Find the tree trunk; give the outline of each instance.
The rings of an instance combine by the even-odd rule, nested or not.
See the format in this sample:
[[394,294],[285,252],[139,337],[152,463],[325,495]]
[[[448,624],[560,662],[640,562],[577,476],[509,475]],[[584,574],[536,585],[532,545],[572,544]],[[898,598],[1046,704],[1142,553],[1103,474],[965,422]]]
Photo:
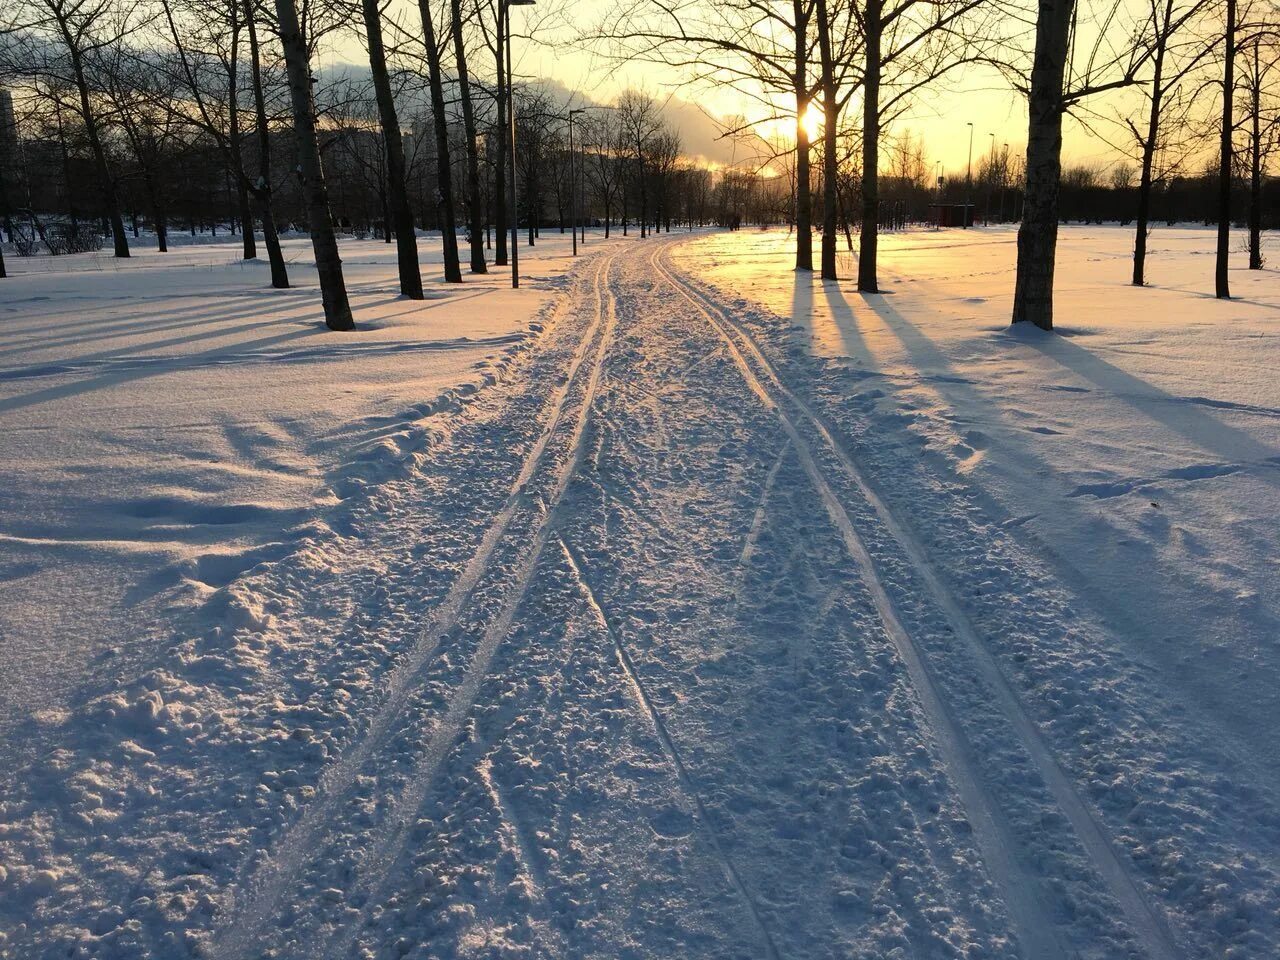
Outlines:
[[[247,260],[256,259],[257,255],[254,227],[254,220],[251,209],[249,192],[245,176],[236,176],[237,206],[241,224],[243,258]],[[232,150],[238,154],[240,150],[239,135],[233,138]]]
[[[1132,281],[1133,285],[1145,286],[1145,261],[1149,228],[1151,194],[1153,186],[1153,165],[1158,142],[1163,98],[1163,69],[1167,35],[1158,38],[1153,65],[1152,88],[1147,133],[1142,145],[1142,157],[1138,197]],[[1166,26],[1172,14],[1172,0],[1168,1],[1165,12]]]
[[878,143],[880,132],[880,107],[879,100],[881,57],[881,0],[865,0],[865,54],[863,136],[862,150],[863,164],[861,183],[862,219],[861,224],[858,275],[858,290],[865,293],[878,293],[877,271],[879,198],[878,193]]
[[60,21],[59,25],[66,43],[73,70],[87,137],[92,153],[107,218],[109,222],[114,244],[114,255],[118,258],[128,258],[130,254],[128,241],[115,189],[94,112],[92,108],[88,83],[84,73],[82,56],[76,40],[70,35],[68,25]]
[[[239,27],[233,24],[228,79],[228,105],[229,147],[233,160],[233,174],[236,182],[237,204],[241,225],[243,260],[256,259],[257,255],[252,213],[250,207],[248,186],[243,167],[242,137],[240,129],[238,95]],[[231,2],[231,19],[235,19],[235,2]]]
[[256,26],[254,0],[244,0],[246,23],[250,45],[251,81],[254,99],[256,133],[258,140],[259,174],[251,192],[258,209],[258,216],[262,223],[264,243],[267,249],[273,288],[284,289],[290,286],[286,267],[274,219],[271,201],[269,122],[261,73],[261,61]]
[[326,324],[332,330],[354,330],[354,323],[347,295],[337,243],[330,212],[318,143],[307,48],[299,23],[294,0],[274,0],[290,89],[298,153],[298,168],[320,284]]
[[812,218],[811,149],[806,121],[810,101],[807,74],[808,53],[807,38],[808,9],[806,0],[793,0],[793,13],[795,24],[794,88],[796,103],[796,208],[794,212],[797,232],[795,269],[812,271]]
[[1249,270],[1261,270],[1263,265],[1261,245],[1262,197],[1262,159],[1261,98],[1262,78],[1259,46],[1261,41],[1254,40],[1254,68],[1251,89],[1251,161],[1248,224]]
[[144,168],[143,175],[144,188],[151,207],[154,225],[156,231],[158,252],[167,253],[167,226],[164,205],[155,182],[154,174],[150,168]]
[[827,280],[838,280],[837,266],[838,220],[838,165],[837,142],[839,107],[837,102],[829,18],[826,0],[816,0],[824,117],[823,198],[823,232],[821,244],[821,277]]
[[1029,124],[1023,216],[1018,235],[1017,271],[1012,319],[1013,323],[1030,322],[1045,330],[1053,329],[1053,285],[1055,269],[1064,103],[1064,79],[1069,35],[1074,9],[1074,0],[1041,0],[1037,22],[1035,57],[1030,79]]
[[156,204],[155,212],[158,252],[163,253],[168,252],[167,235],[167,213],[162,201]]
[[458,283],[462,282],[457,242],[447,118],[439,53],[429,0],[419,0],[418,4],[423,27],[428,68],[436,148],[438,203],[440,226],[442,232],[445,282]]
[[371,72],[384,140],[386,159],[386,188],[383,192],[384,204],[384,230],[393,229],[396,239],[399,280],[401,293],[411,299],[419,300],[424,298],[412,215],[407,193],[402,137],[387,68],[378,0],[362,0]]
[[462,108],[464,134],[466,141],[467,185],[467,205],[469,220],[470,246],[470,272],[484,275],[487,271],[484,248],[477,131],[464,43],[461,0],[451,0],[452,31],[459,96]]
[[1229,260],[1231,179],[1233,116],[1235,41],[1237,6],[1236,0],[1227,0],[1224,40],[1223,95],[1220,141],[1218,217],[1215,280],[1215,296],[1220,299],[1230,299],[1229,276],[1228,272]]
[[503,16],[500,12],[497,18],[496,44],[497,114],[497,140],[498,148],[494,166],[493,214],[495,234],[494,266],[504,266],[508,264],[507,242],[508,224],[507,189],[508,120],[507,115],[507,81],[505,68],[504,47],[505,29]]

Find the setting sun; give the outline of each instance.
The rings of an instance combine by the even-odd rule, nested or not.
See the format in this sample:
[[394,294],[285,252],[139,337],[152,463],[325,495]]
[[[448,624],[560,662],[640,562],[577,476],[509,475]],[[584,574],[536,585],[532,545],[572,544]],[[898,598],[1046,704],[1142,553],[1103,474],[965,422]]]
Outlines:
[[811,103],[801,115],[799,122],[811,142],[817,140],[821,135],[823,127],[823,114],[821,109]]

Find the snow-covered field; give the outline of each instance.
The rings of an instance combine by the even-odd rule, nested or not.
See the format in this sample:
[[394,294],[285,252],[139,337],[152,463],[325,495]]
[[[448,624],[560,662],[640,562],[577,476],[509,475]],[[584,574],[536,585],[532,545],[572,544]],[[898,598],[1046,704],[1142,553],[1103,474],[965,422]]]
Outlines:
[[321,333],[314,288],[275,294],[225,246],[201,247],[127,263],[75,257],[0,286],[9,337],[0,349],[0,655],[5,665],[0,842],[0,955],[19,957],[766,957],[1270,958],[1280,953],[1280,653],[1277,648],[1280,445],[1280,275],[1236,271],[1233,303],[1209,299],[1209,232],[1158,230],[1146,291],[1126,286],[1128,231],[1074,227],[1063,230],[1058,335],[1007,328],[1014,234],[998,229],[886,236],[883,296],[795,277],[784,232],[744,232],[597,245],[568,272],[563,242],[549,236],[531,288],[511,295],[498,272],[422,306],[395,298],[391,250],[373,242],[345,246],[361,333]]
[[522,342],[567,268],[567,240],[551,233],[543,245],[525,253],[526,286],[514,293],[505,269],[451,290],[439,279],[438,240],[420,239],[430,300],[421,305],[398,297],[394,247],[375,241],[343,243],[348,281],[361,332],[348,338],[330,336],[323,328],[309,240],[285,240],[293,289],[270,290],[266,262],[242,262],[238,240],[177,246],[164,256],[139,243],[127,262],[107,254],[7,260],[12,277],[0,285],[0,310],[6,333],[0,352],[0,656],[7,675],[0,689],[0,767],[42,740],[41,725],[57,724],[86,678],[142,669],[160,645],[170,640],[166,609],[199,602],[255,564],[282,556],[318,513],[395,462],[423,454],[426,438],[413,422],[493,378],[508,351]]

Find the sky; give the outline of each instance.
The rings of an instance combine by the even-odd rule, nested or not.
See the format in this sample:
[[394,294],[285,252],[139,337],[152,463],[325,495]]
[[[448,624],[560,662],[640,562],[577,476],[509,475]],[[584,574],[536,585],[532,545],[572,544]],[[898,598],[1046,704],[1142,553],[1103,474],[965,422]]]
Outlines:
[[[642,89],[666,103],[667,119],[682,135],[686,154],[721,166],[743,161],[750,150],[722,136],[720,122],[738,116],[759,117],[761,105],[729,84],[691,86],[677,69],[648,63],[622,63],[573,40],[575,35],[599,20],[615,0],[542,0],[536,5],[513,8],[516,41],[513,46],[517,76],[566,90],[575,99],[606,104],[628,88]],[[906,116],[897,121],[893,133],[908,131],[923,137],[929,168],[940,162],[951,175],[962,175],[969,160],[972,122],[972,156],[975,169],[982,154],[1006,145],[1017,156],[1026,150],[1026,101],[992,68],[973,68],[955,73],[922,94]],[[1120,159],[1116,149],[1068,118],[1065,131],[1064,160],[1067,164],[1111,165]],[[350,39],[331,52],[338,59],[358,63],[364,53],[356,41]],[[1135,11],[1143,0],[1121,0]],[[404,15],[416,19],[416,10],[409,6]]]

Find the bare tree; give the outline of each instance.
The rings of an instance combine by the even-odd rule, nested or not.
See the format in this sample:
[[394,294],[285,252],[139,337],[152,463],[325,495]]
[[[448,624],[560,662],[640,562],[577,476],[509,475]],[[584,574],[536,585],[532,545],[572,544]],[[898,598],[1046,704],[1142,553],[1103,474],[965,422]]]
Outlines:
[[402,134],[389,75],[383,38],[381,9],[377,0],[361,0],[368,55],[384,148],[386,165],[384,182],[388,202],[390,226],[394,232],[397,249],[398,274],[401,293],[408,298],[419,300],[424,297],[412,214],[408,199]]
[[1270,156],[1280,147],[1280,8],[1259,1],[1248,6],[1237,42],[1237,49],[1243,52],[1241,75],[1242,123],[1246,133],[1248,165],[1248,232],[1249,270],[1260,270],[1264,262],[1261,247],[1263,192],[1263,180]]
[[[257,29],[257,12],[251,0],[213,8],[185,2],[181,7],[173,0],[161,0],[160,6],[174,56],[163,62],[172,77],[182,85],[181,95],[160,103],[187,123],[199,129],[213,141],[240,189],[253,198],[263,227],[264,243],[267,249],[273,288],[286,288],[290,285],[271,207],[269,129]],[[259,178],[251,179],[245,168],[238,110],[231,107],[238,95],[239,32],[243,29],[249,42],[250,83],[254,105],[254,122],[259,154]],[[257,253],[246,244],[244,253],[248,259]],[[249,215],[245,233],[251,235],[253,217]]]
[[280,37],[283,49],[291,96],[293,119],[298,151],[298,173],[305,198],[309,226],[319,277],[326,324],[332,330],[354,330],[354,323],[347,295],[337,243],[329,208],[328,193],[320,158],[307,43],[300,25],[294,0],[275,0]]
[[[34,19],[30,26],[35,35],[30,38],[28,52],[35,71],[75,91],[74,108],[82,124],[93,161],[104,210],[110,225],[116,257],[127,258],[130,253],[118,199],[116,184],[107,155],[96,99],[97,84],[90,77],[91,63],[99,52],[121,44],[137,27],[137,4],[127,0],[33,0]],[[50,47],[41,56],[36,47],[44,50],[46,38],[60,47],[60,55]]]
[[1057,242],[1063,120],[1066,112],[1086,98],[1134,84],[1139,71],[1151,55],[1152,45],[1141,43],[1117,22],[1125,5],[1117,0],[1103,0],[1094,23],[1096,34],[1092,42],[1073,43],[1078,22],[1077,0],[1039,0],[1033,58],[1028,85],[1023,90],[1027,97],[1029,118],[1023,215],[1018,235],[1017,269],[1012,317],[1013,323],[1030,322],[1045,330],[1053,329],[1053,287]]
[[652,97],[644,93],[632,90],[623,93],[618,99],[617,110],[620,133],[630,168],[630,178],[638,195],[640,207],[639,225],[641,238],[647,236],[649,211],[651,162],[656,139],[663,131],[657,103]]
[[723,86],[727,82],[755,105],[754,115],[725,129],[728,135],[781,119],[794,125],[795,179],[796,269],[812,270],[812,243],[811,146],[808,116],[816,88],[811,78],[814,38],[811,30],[816,0],[791,0],[789,7],[764,0],[726,0],[712,5],[693,0],[648,0],[642,3],[618,3],[590,36],[609,40],[622,58],[657,63],[677,69],[691,85]]
[[454,48],[456,77],[463,121],[467,177],[467,204],[470,248],[470,269],[472,273],[482,274],[487,273],[484,245],[478,146],[478,134],[468,66],[464,30],[465,25],[461,0],[450,0],[451,17],[450,30]]
[[179,139],[184,129],[171,106],[178,96],[179,90],[169,71],[154,69],[154,65],[118,49],[109,68],[105,73],[105,93],[112,107],[115,123],[123,133],[135,160],[152,217],[159,253],[168,251],[168,215],[171,169],[175,162]]
[[267,113],[261,54],[257,30],[258,9],[255,0],[243,0],[246,28],[250,49],[250,77],[254,106],[254,119],[258,158],[258,175],[250,187],[263,228],[264,244],[267,248],[273,288],[288,288],[289,281],[276,227],[272,202],[270,137],[269,117]]
[[437,204],[443,244],[444,272],[446,282],[462,283],[457,239],[447,114],[443,83],[440,48],[437,40],[430,0],[418,0],[428,72],[436,153],[437,187]]
[[984,53],[979,44],[987,39],[986,25],[974,14],[985,12],[986,0],[901,0],[887,4],[882,0],[863,0],[858,17],[862,32],[863,72],[862,81],[863,105],[861,199],[858,287],[862,292],[878,292],[879,160],[881,133],[922,90],[940,80],[944,75]]
[[1179,43],[1180,37],[1208,5],[1208,0],[1149,0],[1151,31],[1149,35],[1151,75],[1144,85],[1147,106],[1145,128],[1140,128],[1132,118],[1126,118],[1126,123],[1139,148],[1139,173],[1132,283],[1139,286],[1145,284],[1145,266],[1151,202],[1157,152],[1168,139],[1164,133],[1172,112],[1176,127],[1184,128],[1190,98],[1179,95],[1182,84],[1208,53],[1212,46],[1196,36],[1187,43]]
[[610,237],[613,214],[620,201],[622,186],[622,165],[618,158],[621,152],[619,127],[613,111],[601,111],[598,115],[587,119],[583,127],[584,149],[584,173],[593,195],[603,212],[605,238]]
[[1220,130],[1218,174],[1219,179],[1218,216],[1215,268],[1215,296],[1220,299],[1230,299],[1229,271],[1230,209],[1232,178],[1235,82],[1235,69],[1238,7],[1237,0],[1226,0],[1224,25],[1222,37],[1222,116]]

